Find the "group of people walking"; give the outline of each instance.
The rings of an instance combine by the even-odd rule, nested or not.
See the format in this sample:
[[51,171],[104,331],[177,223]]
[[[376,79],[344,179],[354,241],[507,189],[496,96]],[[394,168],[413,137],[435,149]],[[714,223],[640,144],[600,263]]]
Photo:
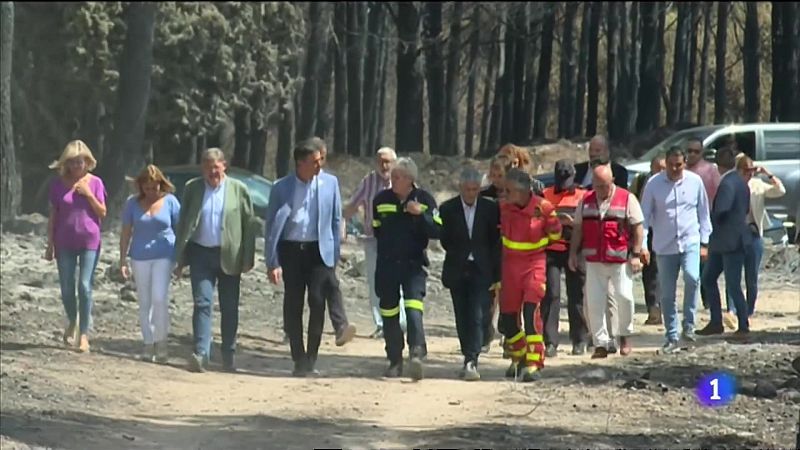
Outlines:
[[[376,169],[365,176],[345,205],[341,199],[338,179],[322,169],[328,151],[323,140],[311,137],[294,148],[295,171],[274,183],[265,217],[265,257],[269,282],[284,285],[283,320],[296,376],[315,375],[327,305],[339,346],[353,340],[356,330],[346,317],[336,271],[346,221],[363,208],[367,283],[376,328],[371,337],[384,339],[388,364],[383,376],[422,379],[427,351],[423,320],[429,262],[426,250],[431,239],[439,240],[446,253],[441,281],[450,290],[463,359],[461,378],[479,380],[478,359],[495,338],[494,318],[503,337],[503,355],[512,361],[505,375],[531,381],[538,377],[546,358],[558,356],[561,272],[565,273],[572,355],[580,355],[593,346],[592,358],[606,358],[610,353],[631,354],[634,305],[632,274],[643,270],[649,324],[666,324],[665,353],[679,350],[675,286],[679,270],[684,274],[682,339],[694,342],[696,335],[720,334],[733,313],[738,317],[738,335],[746,335],[754,309],[766,216],[763,199],[785,193],[781,181],[736,151],[735,143],[718,150],[716,167],[702,159],[702,142],[696,139],[653,160],[651,173],[637,178],[630,192],[625,168],[611,161],[606,138],[597,135],[589,143],[587,163],[559,160],[555,166],[555,185],[545,188],[531,179],[527,150],[509,144],[491,160],[487,186],[482,188],[483,175],[470,166],[460,173],[459,194],[438,206],[432,194],[418,186],[418,168],[411,158],[400,158],[387,146],[377,151]],[[189,265],[194,308],[192,322],[194,342],[188,368],[199,373],[206,370],[211,350],[212,302],[217,287],[221,322],[223,371],[234,371],[241,275],[253,269],[258,223],[246,185],[225,175],[226,163],[222,150],[209,148],[201,157],[202,176],[189,181],[180,200],[173,195],[174,187],[157,167],[149,164],[134,180],[137,192],[124,203],[119,251],[122,276],[135,278],[144,348],[142,358],[160,363],[168,360],[169,280]],[[63,341],[88,353],[93,276],[100,250],[100,230],[106,211],[103,181],[91,173],[97,163],[85,143],[72,140],[51,167],[59,171],[50,188],[50,215],[46,259],[57,261],[63,303],[68,320]],[[694,331],[698,287],[702,287],[713,318],[704,329]],[[717,278],[725,272],[729,313],[723,316]],[[304,302],[309,306],[308,331],[302,333]],[[740,282],[744,270],[748,296],[741,293]],[[766,175],[769,183],[752,176],[757,173]],[[78,271],[78,303],[74,294]],[[406,342],[409,356],[404,369]]]

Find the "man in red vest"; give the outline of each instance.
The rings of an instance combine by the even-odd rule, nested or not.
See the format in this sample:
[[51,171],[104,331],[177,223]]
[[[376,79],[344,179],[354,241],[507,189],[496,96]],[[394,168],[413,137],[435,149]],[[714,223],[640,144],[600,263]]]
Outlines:
[[562,227],[562,238],[551,242],[546,249],[547,272],[546,273],[547,287],[542,309],[544,327],[545,353],[548,358],[557,356],[559,321],[561,302],[561,271],[565,272],[568,303],[569,333],[572,344],[572,355],[581,355],[585,353],[588,339],[588,332],[583,312],[583,289],[586,276],[579,270],[575,271],[568,269],[569,244],[577,206],[587,191],[579,187],[575,182],[575,171],[573,161],[566,159],[556,161],[554,172],[556,184],[545,189],[543,193],[544,198],[554,206]]
[[630,337],[633,333],[633,314],[634,306],[631,273],[641,271],[641,256],[643,236],[643,215],[640,205],[635,196],[625,189],[615,185],[611,169],[606,163],[593,168],[592,181],[593,191],[587,193],[578,205],[572,234],[568,264],[571,270],[577,270],[579,261],[577,251],[581,250],[586,262],[586,313],[595,348],[592,358],[607,358],[610,342],[606,320],[607,310],[619,310],[611,317],[618,317],[618,322],[610,324],[614,336],[620,336],[620,353],[624,356],[631,353]]
[[[544,367],[544,344],[541,311],[539,307],[544,296],[546,287],[546,266],[545,249],[550,242],[561,238],[561,226],[554,207],[551,203],[532,193],[530,175],[518,169],[512,169],[507,173],[505,187],[507,192],[505,201],[501,203],[500,222],[502,246],[501,292],[499,328],[505,336],[505,349],[513,360],[505,376],[515,378],[520,371],[525,382],[532,381],[538,377],[538,371]],[[523,316],[524,330],[520,330],[518,321],[521,310]]]

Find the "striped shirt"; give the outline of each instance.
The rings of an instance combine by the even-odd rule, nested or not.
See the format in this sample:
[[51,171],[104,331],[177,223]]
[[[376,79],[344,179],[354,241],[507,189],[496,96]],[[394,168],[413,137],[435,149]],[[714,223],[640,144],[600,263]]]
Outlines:
[[376,194],[385,189],[391,188],[391,179],[384,179],[374,170],[362,179],[356,190],[353,194],[349,202],[352,207],[363,207],[364,211],[364,231],[366,235],[370,237],[374,236],[372,224],[373,217],[372,216],[373,205],[372,201]]

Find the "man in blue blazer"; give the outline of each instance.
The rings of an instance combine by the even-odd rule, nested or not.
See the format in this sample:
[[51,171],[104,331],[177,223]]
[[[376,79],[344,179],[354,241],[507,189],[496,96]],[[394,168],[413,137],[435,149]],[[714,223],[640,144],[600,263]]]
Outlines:
[[711,316],[710,324],[695,334],[702,335],[723,334],[722,312],[718,278],[724,271],[727,298],[735,303],[739,324],[735,336],[744,337],[749,333],[748,312],[745,298],[741,288],[741,280],[744,263],[745,249],[751,245],[752,235],[748,227],[746,218],[750,207],[750,195],[748,186],[735,169],[735,159],[736,151],[730,147],[726,147],[717,152],[717,164],[722,174],[717,192],[711,210],[712,232],[709,239],[709,255],[702,276],[702,283],[706,290]]
[[[325,309],[325,293],[336,281],[334,269],[340,254],[341,199],[337,177],[321,172],[321,150],[325,145],[320,138],[312,138],[298,144],[294,150],[295,172],[280,179],[273,185],[266,214],[265,258],[270,282],[274,284],[284,281],[284,328],[289,336],[295,376],[316,375],[315,365],[323,329]],[[303,306],[306,289],[308,289],[308,302],[310,313],[306,348],[303,341]]]

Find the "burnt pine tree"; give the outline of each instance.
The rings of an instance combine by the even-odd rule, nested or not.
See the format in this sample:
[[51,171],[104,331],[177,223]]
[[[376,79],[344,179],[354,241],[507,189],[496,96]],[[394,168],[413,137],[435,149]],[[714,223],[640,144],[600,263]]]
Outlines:
[[691,22],[689,36],[689,67],[686,82],[684,86],[682,116],[679,120],[683,122],[692,120],[693,114],[694,90],[696,71],[697,73],[697,51],[698,29],[699,25],[701,4],[697,2],[691,3]]
[[618,7],[619,27],[619,31],[617,45],[617,80],[616,97],[614,102],[615,108],[615,114],[614,121],[609,124],[609,136],[613,139],[620,139],[622,136],[622,130],[623,124],[627,123],[627,119],[628,111],[624,108],[628,93],[627,89],[628,77],[627,55],[628,53],[628,27],[627,12],[628,6],[626,2],[620,2]]
[[726,101],[727,97],[726,88],[726,65],[725,60],[727,49],[727,37],[728,19],[730,4],[726,2],[718,2],[716,45],[716,64],[714,89],[714,123],[724,123],[726,116]]
[[347,83],[348,89],[348,118],[347,149],[349,154],[356,156],[363,156],[364,152],[363,143],[363,115],[364,111],[362,102],[364,74],[364,59],[366,47],[366,35],[365,31],[366,13],[366,2],[347,2],[348,11],[347,24],[347,65],[348,79]]
[[116,110],[114,131],[112,135],[112,144],[100,170],[108,193],[108,203],[110,217],[116,217],[116,207],[120,205],[124,199],[125,191],[124,186],[125,176],[129,170],[138,171],[144,161],[143,152],[143,145],[151,82],[151,71],[153,56],[153,40],[157,3],[130,3],[125,11],[126,35],[120,62],[120,70],[118,90],[118,101]]
[[429,132],[429,150],[431,154],[443,154],[445,121],[445,66],[443,50],[442,21],[442,14],[443,4],[439,2],[424,2],[423,7],[424,14],[423,21],[423,45],[425,57],[425,65],[429,112],[428,116]]
[[494,149],[501,145],[502,137],[502,123],[505,115],[504,102],[507,96],[506,91],[507,86],[505,82],[509,75],[509,58],[513,58],[513,52],[509,52],[509,45],[513,46],[513,41],[509,42],[512,24],[506,24],[505,18],[507,14],[505,14],[501,21],[501,30],[499,35],[504,38],[502,42],[498,42],[498,55],[496,77],[494,81],[494,97],[491,107],[491,114],[489,120],[488,139],[487,144],[489,148]]
[[478,5],[474,5],[470,21],[471,31],[469,40],[470,44],[467,89],[467,113],[465,121],[465,129],[464,156],[469,157],[473,156],[474,152],[475,116],[475,101],[478,70],[477,71],[480,46],[480,10]]
[[706,110],[708,96],[709,78],[709,70],[708,66],[711,32],[711,24],[712,2],[705,2],[703,6],[703,42],[700,59],[701,65],[699,79],[698,108],[697,124],[705,124],[707,116]]
[[529,8],[534,8],[529,13],[528,33],[529,39],[530,56],[527,58],[527,62],[523,97],[524,95],[524,105],[522,115],[518,122],[520,125],[520,135],[524,137],[524,141],[529,142],[532,136],[533,123],[536,88],[536,69],[540,52],[541,40],[541,30],[542,24],[540,16],[541,10],[541,5],[528,5]]
[[326,58],[327,43],[326,12],[328,4],[321,2],[309,2],[308,37],[304,70],[304,82],[302,90],[300,109],[300,120],[297,126],[297,139],[305,139],[314,135],[317,125],[319,102],[319,91],[321,74]]
[[792,92],[783,103],[783,117],[785,122],[795,122],[800,121],[800,89],[800,44],[797,37],[800,36],[800,5],[796,2],[788,3],[783,3],[783,35],[786,40],[784,50],[786,54],[786,64],[785,69],[788,82],[788,92]]
[[529,3],[522,3],[518,8],[515,14],[514,29],[514,61],[512,86],[513,96],[509,99],[508,103],[513,109],[506,123],[511,129],[508,136],[513,142],[521,144],[528,139],[524,124],[525,96],[525,77],[529,58],[532,56],[528,45],[529,22],[528,18],[529,7]]
[[501,8],[501,20],[497,23],[493,29],[491,43],[489,47],[489,54],[487,58],[487,67],[484,80],[483,99],[483,106],[481,118],[479,151],[485,156],[490,155],[493,150],[489,145],[489,128],[492,102],[493,86],[498,71],[501,69],[503,61],[503,45],[497,41],[503,35],[505,27],[504,23],[505,9]]
[[347,33],[347,2],[336,2],[334,6],[334,39],[336,43],[334,70],[335,85],[334,96],[334,140],[333,151],[344,154],[348,152],[348,91],[347,48],[349,41]]
[[[326,139],[330,130],[330,117],[329,113],[331,98],[331,93],[333,89],[333,80],[334,64],[336,57],[336,50],[337,44],[335,38],[329,38],[326,47],[324,61],[321,66],[318,84],[318,101],[316,125],[314,135]],[[328,28],[328,22],[326,21],[325,27]]]
[[660,77],[657,53],[659,45],[658,27],[660,3],[655,2],[639,3],[641,19],[641,62],[640,69],[641,83],[639,87],[638,102],[638,112],[636,124],[636,132],[642,132],[652,130],[658,126],[658,120],[660,100]]
[[755,2],[746,2],[746,9],[745,30],[743,54],[744,68],[745,122],[758,122],[760,118],[760,64],[759,43],[760,37],[758,17],[758,4]]
[[291,96],[282,100],[279,107],[280,121],[278,131],[278,149],[276,155],[276,177],[280,178],[286,175],[290,172],[291,158],[294,143],[293,139],[295,135],[295,106],[293,98],[295,96]]
[[364,95],[363,99],[364,109],[364,133],[366,137],[365,146],[369,152],[375,151],[378,145],[376,136],[377,124],[377,114],[379,103],[378,97],[380,76],[381,62],[383,47],[382,37],[385,24],[385,9],[383,4],[379,2],[369,2],[367,22],[367,40],[366,57],[364,69]]
[[446,82],[445,121],[443,153],[450,155],[458,155],[458,114],[460,78],[460,56],[462,20],[464,3],[457,2],[452,5],[450,31],[447,61]]
[[384,133],[385,125],[386,99],[388,66],[390,57],[389,46],[384,42],[382,42],[379,74],[380,76],[378,95],[377,118],[377,124],[374,130],[374,147],[384,146],[383,142],[385,138]]
[[587,75],[587,70],[589,46],[591,17],[592,9],[589,3],[584,3],[582,10],[583,14],[581,22],[581,31],[579,44],[578,69],[576,87],[575,103],[573,127],[573,134],[578,135],[583,135],[584,111]]
[[0,2],[0,145],[2,156],[0,163],[0,176],[2,180],[0,197],[2,201],[0,208],[0,224],[15,217],[19,211],[21,201],[22,187],[17,167],[12,121],[11,97],[12,54],[14,46],[14,2]]
[[587,74],[587,103],[586,126],[586,135],[591,136],[597,134],[598,105],[599,97],[599,82],[598,53],[599,35],[602,6],[601,2],[590,2],[590,12],[591,16],[589,28],[589,48]]
[[541,48],[536,87],[534,125],[534,129],[533,134],[535,138],[544,138],[546,134],[549,104],[550,100],[549,89],[552,60],[552,50],[554,34],[555,20],[555,13],[553,5],[549,3],[544,3],[543,8],[541,39]]
[[775,122],[782,118],[782,101],[788,82],[785,78],[785,60],[786,54],[784,47],[782,15],[783,2],[772,2],[771,7],[771,54],[772,76],[772,88],[770,98],[770,121]]
[[423,121],[423,80],[418,56],[419,38],[419,12],[413,2],[400,2],[397,6],[396,24],[398,33],[398,49],[396,69],[397,74],[396,119],[395,117],[396,150],[401,153],[422,151],[424,146],[423,139],[424,126]]
[[574,25],[579,5],[579,2],[567,2],[565,8],[560,59],[560,88],[558,134],[561,137],[572,137],[573,133],[575,97],[575,77],[576,65],[575,56]]
[[621,3],[616,2],[608,2],[607,25],[607,36],[606,81],[606,128],[608,133],[612,138],[616,138],[614,127],[616,116],[617,82],[618,76],[617,54],[618,48],[618,39],[617,32],[619,28],[619,16]]
[[667,112],[667,123],[672,126],[679,121],[683,116],[682,112],[684,91],[689,63],[688,59],[689,45],[689,30],[691,22],[691,4],[687,3],[677,3],[678,14],[677,25],[675,36],[672,81],[670,89],[670,99],[669,108]]
[[635,133],[638,110],[638,93],[640,81],[641,39],[641,33],[639,15],[639,2],[632,2],[629,12],[629,21],[630,27],[631,45],[628,52],[627,67],[627,78],[624,88],[626,92],[624,99],[625,120],[620,126],[620,131],[623,136],[629,136]]

